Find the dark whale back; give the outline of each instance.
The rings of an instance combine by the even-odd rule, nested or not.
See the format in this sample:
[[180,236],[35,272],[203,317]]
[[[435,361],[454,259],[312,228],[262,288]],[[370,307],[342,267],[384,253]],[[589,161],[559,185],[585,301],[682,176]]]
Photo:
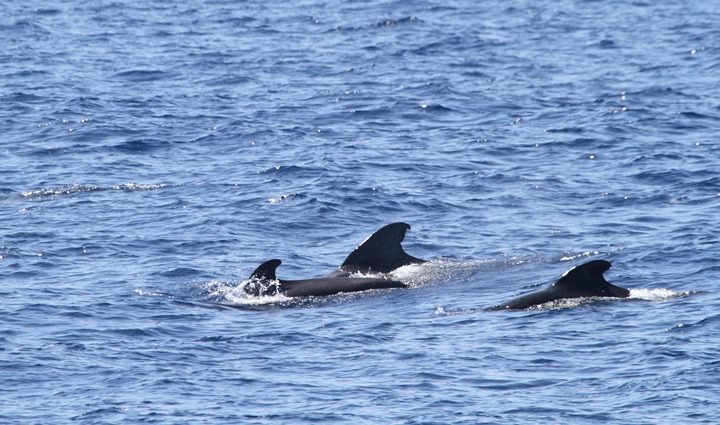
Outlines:
[[247,294],[255,296],[262,296],[282,294],[289,297],[314,296],[325,296],[345,292],[358,292],[372,289],[403,288],[408,287],[404,283],[388,279],[380,278],[326,277],[297,280],[278,280],[275,273],[277,267],[282,263],[277,258],[265,262],[256,268],[250,276],[250,280],[243,289]]
[[571,269],[564,273],[561,278],[547,289],[518,298],[502,305],[490,309],[523,309],[560,299],[591,297],[607,297],[628,298],[629,290],[608,283],[602,274],[611,267],[610,263],[604,260],[594,260]]

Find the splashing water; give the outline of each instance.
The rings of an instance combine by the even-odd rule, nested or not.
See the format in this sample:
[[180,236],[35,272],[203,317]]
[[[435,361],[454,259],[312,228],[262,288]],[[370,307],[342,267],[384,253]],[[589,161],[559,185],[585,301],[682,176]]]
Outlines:
[[465,281],[478,273],[503,270],[531,262],[536,257],[512,257],[507,259],[462,261],[447,259],[440,259],[434,260],[421,264],[413,264],[399,268],[390,273],[391,278],[401,281],[411,287],[424,286],[424,285],[445,283],[451,281]]
[[652,301],[657,301],[661,302],[670,300],[679,297],[690,295],[696,292],[693,291],[677,292],[661,288],[659,289],[631,289],[630,292],[629,299],[638,299]]

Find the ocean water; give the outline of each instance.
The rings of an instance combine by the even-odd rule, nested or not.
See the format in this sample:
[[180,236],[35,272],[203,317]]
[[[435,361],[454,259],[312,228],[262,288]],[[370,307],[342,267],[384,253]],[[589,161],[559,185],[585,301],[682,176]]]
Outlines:
[[[601,424],[719,423],[720,374],[720,3],[703,1],[336,1],[263,2],[130,0],[86,2],[0,2],[0,422],[6,424],[126,423],[217,424],[349,423],[354,424]],[[274,257],[283,261],[277,272],[282,280],[316,277],[332,272],[363,239],[385,224],[400,221],[410,223],[404,250],[431,262],[393,273],[411,287],[317,298],[247,297],[241,289],[255,267]],[[606,280],[631,290],[631,298],[566,300],[526,310],[491,312],[482,309],[549,285],[570,268],[596,258],[612,262]]]

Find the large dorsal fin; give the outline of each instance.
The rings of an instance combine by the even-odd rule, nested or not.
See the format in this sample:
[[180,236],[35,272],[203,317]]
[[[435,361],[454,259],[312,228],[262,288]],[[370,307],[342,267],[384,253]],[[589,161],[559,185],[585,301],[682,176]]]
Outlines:
[[629,291],[624,288],[618,287],[607,282],[603,277],[603,273],[611,267],[611,263],[604,260],[594,260],[575,267],[567,271],[553,286],[564,287],[574,287],[588,292],[596,296],[625,298],[629,296]]
[[364,271],[369,271],[383,273],[387,273],[406,265],[417,263],[423,263],[426,261],[411,256],[405,253],[401,245],[407,230],[411,228],[408,224],[399,222],[387,225],[377,231],[366,239],[348,256],[340,267],[340,269],[351,272]]
[[277,259],[273,259],[263,263],[255,269],[255,271],[251,274],[250,279],[255,278],[261,280],[277,280],[275,273],[276,268],[281,264],[281,260]]

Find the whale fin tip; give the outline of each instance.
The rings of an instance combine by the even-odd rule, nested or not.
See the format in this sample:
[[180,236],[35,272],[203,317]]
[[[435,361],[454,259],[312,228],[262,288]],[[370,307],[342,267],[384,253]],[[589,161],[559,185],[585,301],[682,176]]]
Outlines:
[[277,259],[273,259],[263,263],[254,270],[249,279],[270,280],[277,280],[275,272],[276,268],[281,264],[281,260]]

